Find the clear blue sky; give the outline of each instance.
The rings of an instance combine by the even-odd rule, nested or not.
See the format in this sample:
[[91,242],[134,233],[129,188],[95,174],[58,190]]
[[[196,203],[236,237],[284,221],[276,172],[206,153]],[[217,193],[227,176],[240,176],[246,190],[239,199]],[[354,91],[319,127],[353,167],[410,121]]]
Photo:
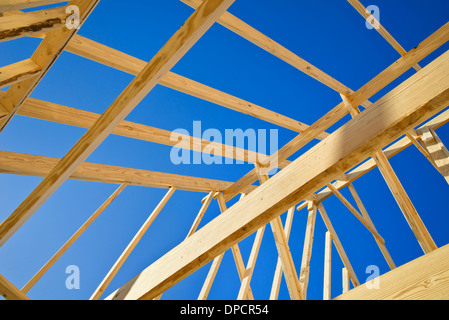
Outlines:
[[[399,58],[399,54],[374,30],[368,30],[363,19],[346,1],[237,0],[229,11],[351,88],[355,91]],[[216,24],[172,70],[177,73],[298,120],[310,124],[341,101],[337,93],[221,26]],[[163,196],[166,190],[129,186],[72,247],[29,292],[31,299],[88,299],[128,243]],[[0,250],[0,272],[20,289],[109,196],[118,186],[88,182],[67,181]],[[102,0],[78,34],[147,61],[155,54],[193,12],[191,8],[176,0],[126,2],[115,0]],[[102,113],[131,81],[132,76],[69,53],[63,53],[33,93],[32,97],[86,110]],[[294,132],[158,85],[129,116],[128,120],[168,130],[184,128],[190,131],[194,121],[201,120],[204,128],[231,129],[279,129],[279,146],[284,145],[295,136]],[[200,207],[204,193],[177,191],[107,289],[105,296],[125,283],[184,239]],[[449,244],[449,212],[446,200],[449,188],[441,176],[416,149],[411,147],[390,161],[438,246]],[[232,181],[236,181],[250,169],[252,165],[174,165],[170,163],[170,147],[111,135],[87,160],[93,162]],[[423,254],[380,174],[376,168],[354,184],[396,263],[401,265]],[[449,3],[445,0],[363,0],[365,6],[373,4],[380,7],[380,21],[407,51],[411,49],[447,22]],[[63,157],[84,133],[83,129],[17,116],[0,136],[0,150],[55,157]],[[388,267],[372,237],[336,198],[332,196],[324,204],[361,282],[369,276],[364,272],[368,265],[378,265],[383,274]],[[0,221],[5,220],[38,184],[41,178],[0,174]],[[256,299],[268,299],[277,256],[272,234],[267,228],[251,285]],[[240,283],[231,253],[227,251],[210,294],[209,299],[236,299]],[[316,226],[308,294],[311,299],[322,299],[323,258],[325,227],[319,215]],[[29,58],[40,42],[36,39],[24,38],[0,44],[1,66]],[[196,299],[209,269],[209,264],[165,293],[163,299]],[[294,218],[290,247],[298,270],[300,266],[307,214],[301,210]],[[341,262],[334,247],[332,263],[332,296],[341,294]],[[81,273],[81,290],[67,290],[65,285],[67,265],[78,265]],[[219,214],[217,202],[213,202],[201,223],[200,228]],[[412,69],[370,100],[375,101],[402,81],[414,74]],[[246,264],[254,235],[239,244]],[[422,62],[422,67],[449,49],[447,44]],[[443,141],[449,144],[449,126],[437,130]],[[282,283],[280,299],[289,299],[286,285]]]

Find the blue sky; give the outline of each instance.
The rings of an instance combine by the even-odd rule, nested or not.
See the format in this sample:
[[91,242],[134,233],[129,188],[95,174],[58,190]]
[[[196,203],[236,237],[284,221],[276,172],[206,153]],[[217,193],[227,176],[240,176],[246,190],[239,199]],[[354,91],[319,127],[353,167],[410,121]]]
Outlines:
[[[237,0],[229,11],[354,90],[358,89],[399,58],[399,54],[374,30],[368,30],[362,17],[345,1]],[[216,23],[171,71],[311,125],[342,100],[337,93]],[[117,199],[29,292],[31,299],[88,299],[128,243],[163,196],[166,190],[128,186]],[[68,180],[0,250],[0,272],[20,289],[109,196],[118,186]],[[123,2],[116,0],[102,0],[78,34],[144,60],[149,61],[191,14],[191,8],[176,0]],[[132,80],[132,76],[74,55],[65,51],[31,95],[36,98],[101,114]],[[158,85],[126,119],[132,121],[168,130],[183,128],[192,131],[193,121],[202,121],[203,128],[230,129],[278,129],[280,147],[296,136],[294,132]],[[125,283],[184,239],[200,207],[204,193],[177,191],[107,289],[105,296]],[[87,160],[93,162],[232,181],[236,181],[250,169],[252,165],[173,165],[170,161],[170,147],[111,135]],[[449,243],[447,228],[449,210],[445,201],[449,187],[441,176],[416,149],[411,147],[391,160],[392,165],[438,246]],[[423,254],[379,172],[376,168],[354,184],[396,264],[401,265]],[[369,0],[363,0],[363,5],[379,5],[381,22],[407,51],[411,49],[447,22],[449,3],[445,0]],[[0,135],[0,150],[62,158],[84,133],[84,129],[17,116]],[[330,197],[324,204],[361,283],[370,275],[364,272],[369,265],[377,265],[384,274],[388,267],[372,237],[335,197]],[[0,174],[0,221],[5,220],[38,184],[41,178]],[[256,299],[268,299],[277,256],[271,230],[267,228],[251,285]],[[209,299],[236,299],[240,284],[231,252],[227,251],[210,294]],[[325,226],[318,215],[316,225],[308,295],[312,299],[321,299]],[[38,39],[24,38],[0,44],[0,65],[7,65],[30,57],[39,43]],[[165,293],[162,299],[196,299],[209,269],[208,264]],[[307,215],[305,210],[295,214],[290,244],[292,255],[299,270]],[[332,297],[341,293],[341,262],[334,247],[332,254]],[[81,276],[81,290],[67,290],[65,285],[67,265],[79,265]],[[370,100],[375,101],[416,72],[410,70]],[[219,214],[217,202],[213,202],[201,223],[200,228]],[[245,264],[251,250],[254,234],[240,244]],[[447,44],[421,62],[423,67],[448,49]],[[449,145],[449,130],[447,125],[436,132]],[[286,285],[282,283],[280,299],[289,299]],[[342,193],[352,200],[347,189]]]

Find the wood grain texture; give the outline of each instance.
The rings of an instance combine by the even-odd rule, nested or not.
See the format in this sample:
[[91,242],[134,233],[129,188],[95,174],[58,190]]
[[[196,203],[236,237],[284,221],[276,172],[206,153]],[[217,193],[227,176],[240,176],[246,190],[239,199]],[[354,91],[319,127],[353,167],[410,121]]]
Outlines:
[[4,277],[0,274],[0,295],[6,299],[7,300],[30,300],[29,298],[10,282]]
[[183,279],[252,233],[319,189],[324,184],[328,183],[370,156],[372,153],[390,143],[418,124],[423,122],[446,107],[449,102],[449,52],[447,52],[387,94],[369,108],[340,128],[316,146],[312,148],[275,176],[227,210],[226,214],[219,216],[165,255],[111,295],[108,299],[151,299]]
[[0,88],[3,88],[24,80],[35,75],[41,71],[40,67],[30,59],[27,59],[22,61],[0,68]]

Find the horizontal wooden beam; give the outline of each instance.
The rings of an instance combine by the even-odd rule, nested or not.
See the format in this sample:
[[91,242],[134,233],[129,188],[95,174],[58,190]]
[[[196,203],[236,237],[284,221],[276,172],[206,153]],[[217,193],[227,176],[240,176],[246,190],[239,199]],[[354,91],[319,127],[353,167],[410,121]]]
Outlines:
[[380,276],[381,277],[371,280],[377,282],[378,288],[371,283],[357,287],[333,299],[336,300],[448,300],[449,284],[449,244],[430,253],[420,257]]
[[66,0],[2,0],[0,3],[0,13],[8,11],[19,10],[37,7],[47,5],[59,3],[68,1]]
[[57,7],[38,11],[34,11],[26,13],[8,13],[8,15],[0,16],[0,23],[1,27],[0,32],[0,42],[40,33],[64,27],[66,23],[66,19],[69,15],[66,11],[66,7]]
[[38,74],[41,70],[40,66],[35,63],[30,59],[27,59],[22,61],[5,66],[0,68],[0,89],[11,85],[15,83],[29,78]]
[[[253,163],[261,159],[265,159],[266,155],[235,147],[190,136],[178,134],[180,141],[172,139],[172,131],[161,129],[124,120],[113,130],[112,134],[170,146],[176,146],[181,148],[211,154],[220,149],[222,156]],[[90,129],[101,115],[96,113],[74,108],[32,98],[28,98],[17,112],[18,115],[74,126]],[[279,165],[282,169],[291,162],[287,160]],[[0,99],[5,93],[0,91]]]
[[446,53],[387,94],[369,108],[340,128],[323,141],[308,151],[283,170],[228,209],[226,213],[216,218],[196,233],[181,243],[118,290],[109,296],[109,299],[152,299],[203,266],[238,242],[244,239],[300,201],[317,191],[322,185],[330,182],[386,145],[390,143],[415,126],[439,112],[449,104],[449,52]]
[[[104,183],[119,184],[128,182],[129,185],[159,188],[165,188],[175,187],[180,190],[195,191],[200,192],[221,191],[233,183],[231,182],[209,179],[166,173],[99,164],[85,162],[69,177],[71,179]],[[61,159],[40,156],[0,151],[0,173],[21,175],[45,177]],[[247,190],[249,192],[257,187],[253,186]]]

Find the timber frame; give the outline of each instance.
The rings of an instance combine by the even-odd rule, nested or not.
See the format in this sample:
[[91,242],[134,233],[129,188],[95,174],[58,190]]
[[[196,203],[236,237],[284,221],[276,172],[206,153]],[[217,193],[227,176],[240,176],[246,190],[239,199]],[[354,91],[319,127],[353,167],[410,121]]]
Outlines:
[[[347,1],[365,19],[378,24],[377,30],[401,57],[356,92],[236,17],[227,11],[235,0],[180,0],[194,9],[192,15],[149,62],[144,61],[76,34],[76,29],[66,28],[66,20],[69,16],[60,0],[0,0],[0,41],[10,41],[22,37],[35,37],[43,39],[34,54],[28,59],[0,68],[0,88],[9,88],[0,92],[0,133],[16,115],[89,129],[62,159],[34,155],[0,151],[0,173],[43,177],[42,181],[0,226],[0,249],[67,179],[115,184],[119,187],[20,290],[0,274],[0,295],[7,299],[28,300],[27,293],[127,186],[135,186],[167,189],[167,192],[92,294],[91,299],[160,299],[167,290],[200,268],[212,262],[198,299],[207,299],[225,252],[231,249],[241,284],[237,299],[254,299],[251,282],[264,232],[273,232],[278,258],[269,299],[278,299],[281,281],[284,276],[290,298],[296,300],[306,299],[317,215],[326,225],[323,299],[449,299],[449,246],[438,247],[388,160],[410,146],[416,147],[449,184],[449,152],[436,130],[449,122],[449,51],[422,68],[422,60],[449,41],[449,22],[407,52],[378,21],[374,21],[365,7],[357,0]],[[254,164],[254,169],[235,182],[217,180],[85,162],[91,153],[111,134],[171,146],[180,144],[171,140],[169,131],[123,120],[158,84],[296,132],[297,136],[270,156],[193,137],[181,148],[207,153],[216,148],[223,150],[224,156]],[[174,73],[170,70],[208,30],[214,23],[218,23],[328,87],[341,97],[341,102],[314,123],[309,125]],[[64,50],[135,76],[133,80],[102,115],[32,98],[31,93]],[[184,241],[107,297],[102,296],[112,280],[163,208],[177,190],[205,193],[198,214]],[[354,185],[355,181],[377,167],[380,172],[423,251],[423,256],[398,267],[387,249],[388,245],[375,226]],[[378,290],[368,290],[360,282],[326,210],[324,201],[334,195],[374,238],[391,271],[380,277],[387,285]],[[307,208],[307,219],[301,265],[295,265],[288,245],[295,213]],[[342,296],[331,297],[331,252],[334,245],[344,266]],[[67,4],[79,7],[81,25],[88,17],[100,0],[72,0]],[[372,97],[410,69],[414,69],[416,73],[378,100],[370,101]],[[216,200],[222,213],[203,227],[199,225],[209,205]],[[247,264],[240,253],[239,242],[256,233]],[[295,159],[288,159],[315,139],[319,142]],[[327,131],[348,114],[352,118],[331,133]],[[55,8],[25,12],[20,10],[56,3]],[[341,191],[346,186],[356,206]],[[240,199],[228,209],[227,202],[239,195]],[[277,164],[278,172],[270,178],[267,174]],[[433,281],[433,286],[418,286],[424,281]],[[287,211],[285,226],[279,217]],[[268,166],[259,162],[260,158],[267,159]]]

